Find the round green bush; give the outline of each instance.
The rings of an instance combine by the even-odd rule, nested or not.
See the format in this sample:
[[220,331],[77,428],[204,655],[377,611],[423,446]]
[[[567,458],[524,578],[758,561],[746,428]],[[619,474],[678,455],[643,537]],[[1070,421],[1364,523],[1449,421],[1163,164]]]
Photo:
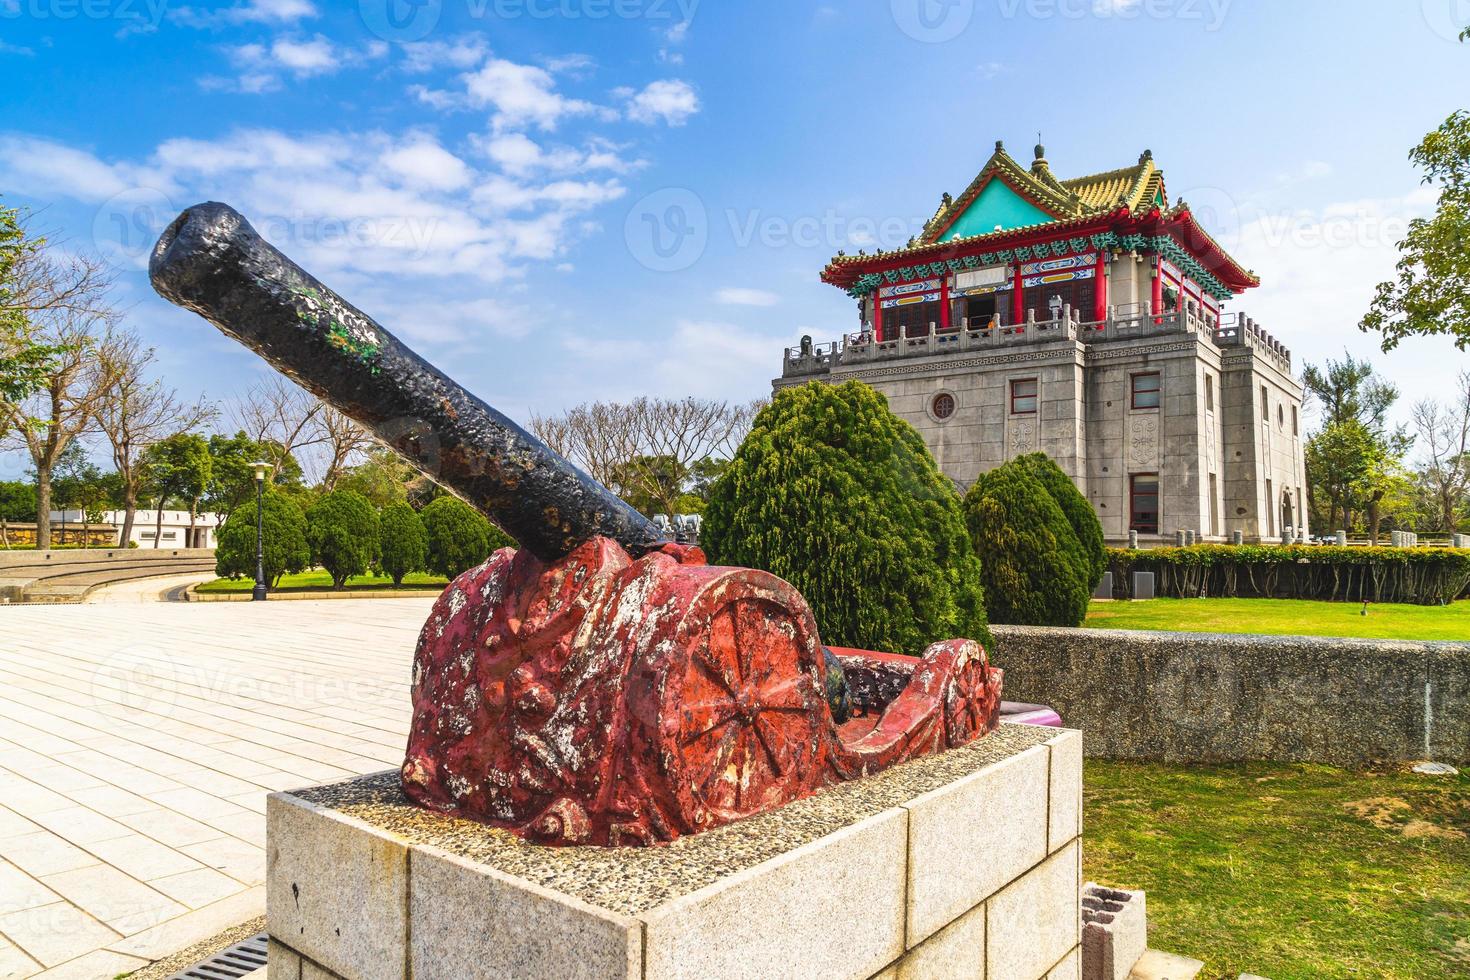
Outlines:
[[323,496],[306,511],[307,539],[311,549],[313,562],[326,570],[332,577],[334,588],[341,589],[349,577],[365,574],[377,561],[379,553],[379,522],[375,510],[362,495],[350,490],[337,490]]
[[1038,452],[1017,457],[1016,463],[1024,466],[1046,489],[1062,510],[1073,530],[1088,562],[1088,577],[1089,591],[1097,589],[1107,568],[1107,557],[1104,533],[1096,512],[1069,476],[1045,453]]
[[428,569],[452,579],[485,561],[494,551],[515,544],[510,538],[476,510],[454,496],[442,496],[430,502],[419,514],[427,534]]
[[383,508],[380,517],[380,564],[385,574],[391,577],[395,585],[400,585],[407,574],[427,569],[428,541],[426,529],[418,514],[405,502],[395,502]]
[[982,475],[964,499],[965,516],[981,563],[987,612],[991,622],[1018,625],[1078,626],[1086,615],[1091,590],[1087,583],[1090,565],[1065,514],[1027,464],[1011,462]]
[[993,649],[985,619],[979,568],[954,486],[941,474],[915,429],[890,411],[884,396],[858,381],[835,386],[816,383],[780,391],[755,419],[752,430],[710,492],[700,542],[714,562],[764,569],[787,580],[803,594],[813,610],[825,643],[917,655],[938,639],[970,637]]
[[[306,538],[306,519],[300,507],[288,497],[273,490],[264,495],[262,510],[262,528],[264,567],[267,581],[274,585],[283,574],[300,572],[308,568],[312,553]],[[236,508],[217,534],[216,575],[229,578],[253,577],[255,572],[256,534],[256,507],[252,501]]]

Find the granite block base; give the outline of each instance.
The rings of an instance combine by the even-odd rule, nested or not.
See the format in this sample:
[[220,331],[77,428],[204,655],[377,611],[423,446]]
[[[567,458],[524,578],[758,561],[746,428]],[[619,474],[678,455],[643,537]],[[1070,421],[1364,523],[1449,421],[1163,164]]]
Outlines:
[[731,978],[740,977],[1073,979],[1081,945],[1079,732],[1005,724],[994,734],[971,745],[819,793],[774,812],[657,848],[541,848],[497,829],[420,810],[403,797],[395,771],[269,797],[268,807],[268,921],[272,978],[360,980],[455,978]]

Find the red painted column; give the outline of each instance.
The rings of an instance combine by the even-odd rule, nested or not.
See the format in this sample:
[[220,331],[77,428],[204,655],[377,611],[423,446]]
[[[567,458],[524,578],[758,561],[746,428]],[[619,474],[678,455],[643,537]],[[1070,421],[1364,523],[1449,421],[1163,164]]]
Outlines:
[[1152,290],[1152,314],[1157,317],[1163,313],[1163,285],[1162,270],[1158,256],[1154,258],[1152,269],[1153,273]]
[[1012,313],[1012,325],[1019,325],[1025,322],[1024,293],[1022,282],[1021,263],[1017,263],[1014,279],[1013,288]]
[[883,341],[881,289],[874,292],[874,303],[873,336],[874,341]]
[[951,296],[949,286],[949,277],[947,273],[941,280],[941,315],[939,329],[946,330],[950,328],[952,323],[951,304],[950,306]]
[[1095,295],[1093,321],[1100,323],[1106,318],[1106,310],[1109,300],[1109,279],[1107,275],[1107,252],[1099,249],[1095,277]]

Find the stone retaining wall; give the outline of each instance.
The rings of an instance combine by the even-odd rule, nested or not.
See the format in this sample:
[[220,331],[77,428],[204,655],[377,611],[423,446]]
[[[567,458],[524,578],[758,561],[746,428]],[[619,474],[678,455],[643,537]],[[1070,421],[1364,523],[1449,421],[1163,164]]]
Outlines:
[[[997,665],[1005,669],[1005,698],[1054,706],[1067,726],[1085,731],[1088,754],[1095,757],[1173,762],[1298,761],[1350,766],[1431,758],[1458,765],[1470,764],[1470,643],[1425,642],[994,626]],[[1426,754],[1426,719],[1430,737]]]

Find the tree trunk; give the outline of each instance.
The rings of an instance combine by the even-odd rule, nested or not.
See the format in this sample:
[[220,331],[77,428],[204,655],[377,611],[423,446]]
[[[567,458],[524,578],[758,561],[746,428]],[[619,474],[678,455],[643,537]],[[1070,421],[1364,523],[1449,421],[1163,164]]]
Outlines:
[[125,487],[124,494],[124,518],[118,544],[122,548],[126,548],[131,540],[131,536],[135,522],[137,506],[137,490],[132,487]]
[[154,548],[157,549],[161,546],[161,528],[163,520],[163,510],[165,499],[160,497],[157,504]]
[[51,528],[50,513],[52,498],[51,469],[50,465],[37,464],[37,499],[36,544],[37,550],[48,550],[51,546]]
[[1379,504],[1376,499],[1368,504],[1368,516],[1370,535],[1370,544],[1373,546],[1378,546],[1381,520],[1379,513]]
[[185,545],[189,548],[194,548],[196,545],[195,536],[196,518],[198,499],[193,499],[190,505],[190,521],[188,539]]
[[10,545],[8,539],[8,525],[5,517],[0,517],[0,546],[3,546],[6,551],[10,550]]

